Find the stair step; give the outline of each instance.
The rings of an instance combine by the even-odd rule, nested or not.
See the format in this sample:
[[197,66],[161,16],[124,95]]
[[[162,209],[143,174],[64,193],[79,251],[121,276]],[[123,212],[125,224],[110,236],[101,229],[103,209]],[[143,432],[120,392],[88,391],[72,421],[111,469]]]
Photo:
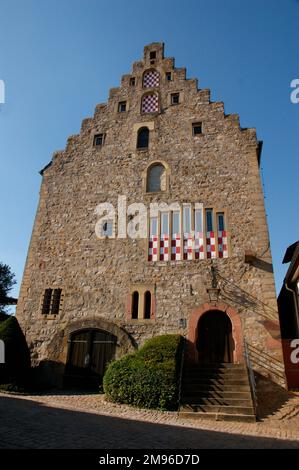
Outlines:
[[201,405],[197,403],[192,404],[186,404],[182,405],[181,409],[186,411],[201,412],[210,412],[215,414],[218,413],[222,413],[234,415],[236,414],[247,415],[254,415],[254,410],[252,406],[245,407],[241,406],[234,406],[226,405],[228,406],[212,405]]
[[220,394],[228,392],[250,393],[250,389],[249,384],[239,385],[238,386],[234,385],[225,385],[227,384],[217,386],[214,384],[185,384],[182,388],[182,394],[188,393],[192,392],[198,394],[198,393],[209,392],[214,392]]
[[186,369],[198,370],[205,369],[211,370],[216,369],[214,370],[224,369],[245,370],[246,370],[246,366],[243,364],[223,363],[208,363],[206,364],[186,363],[185,366]]
[[184,378],[182,383],[195,384],[220,385],[218,386],[225,385],[244,385],[248,384],[248,378],[232,378],[234,379],[229,378],[225,379],[221,378],[212,378],[210,379],[202,377],[191,377],[187,378]]
[[195,403],[199,405],[206,405],[223,406],[252,407],[252,402],[250,398],[246,399],[234,398],[218,398],[198,396],[192,395],[194,396],[184,396],[181,401],[184,404]]
[[184,373],[184,377],[247,377],[247,373],[246,370],[230,370],[226,372],[219,371],[203,370],[198,371],[196,370],[186,370]]
[[183,390],[182,394],[181,394],[183,398],[186,398],[194,396],[199,396],[202,398],[207,398],[230,399],[238,399],[251,400],[251,394],[250,390],[246,391],[225,391],[203,390],[199,390],[192,388],[189,389],[191,390]]
[[233,415],[225,413],[218,413],[202,412],[198,411],[196,412],[184,411],[180,411],[179,414],[180,417],[190,419],[203,419],[207,420],[226,421],[249,422],[256,422],[256,419],[254,415],[250,415],[236,414]]

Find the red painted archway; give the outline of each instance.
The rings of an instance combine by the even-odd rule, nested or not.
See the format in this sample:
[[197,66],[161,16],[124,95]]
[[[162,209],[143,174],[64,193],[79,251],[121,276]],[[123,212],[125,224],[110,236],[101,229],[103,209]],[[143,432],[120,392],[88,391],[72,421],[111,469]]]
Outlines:
[[201,317],[207,312],[217,310],[227,314],[232,324],[232,334],[235,344],[235,348],[233,354],[234,363],[244,363],[244,344],[241,321],[239,315],[236,310],[226,304],[217,302],[212,303],[206,303],[193,310],[189,320],[188,337],[188,357],[190,361],[195,362],[198,360],[197,345],[196,347],[198,332],[198,324]]

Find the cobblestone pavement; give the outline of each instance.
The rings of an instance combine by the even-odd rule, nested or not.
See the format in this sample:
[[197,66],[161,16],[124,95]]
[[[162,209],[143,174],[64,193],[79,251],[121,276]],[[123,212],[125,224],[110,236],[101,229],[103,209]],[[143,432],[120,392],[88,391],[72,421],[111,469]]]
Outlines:
[[45,448],[130,449],[193,449],[216,448],[299,448],[299,395],[289,402],[277,413],[258,423],[242,423],[186,419],[172,413],[137,409],[124,405],[118,405],[106,402],[104,395],[84,395],[65,393],[47,394],[35,396],[23,396],[0,393],[0,448]]

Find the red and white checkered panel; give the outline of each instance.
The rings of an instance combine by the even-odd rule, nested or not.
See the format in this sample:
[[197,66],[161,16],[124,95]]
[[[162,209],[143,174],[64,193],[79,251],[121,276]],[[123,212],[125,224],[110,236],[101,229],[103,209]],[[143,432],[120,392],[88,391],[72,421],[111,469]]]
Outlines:
[[215,236],[215,232],[213,231],[209,232],[206,232],[206,246],[207,258],[216,258],[216,253]]
[[162,235],[160,241],[160,260],[163,261],[169,261],[170,257],[169,258],[170,246],[169,236],[167,235]]
[[159,107],[158,96],[157,94],[147,94],[149,95],[145,95],[142,100],[142,112],[145,113],[157,112],[159,111]]
[[203,259],[205,258],[204,247],[204,237],[203,232],[195,232],[194,243],[195,259]]
[[156,236],[151,236],[149,239],[149,246],[148,257],[148,261],[158,261],[158,236],[154,235]]
[[171,260],[180,260],[182,259],[181,250],[181,239],[180,234],[174,234],[172,235],[171,246]]
[[225,231],[218,231],[218,254],[219,258],[227,258],[228,256],[228,251],[227,232]]
[[146,71],[143,77],[143,87],[146,88],[154,88],[159,86],[159,73],[155,70]]
[[183,255],[184,260],[192,260],[193,247],[194,245],[193,240],[194,242],[192,234],[184,233]]

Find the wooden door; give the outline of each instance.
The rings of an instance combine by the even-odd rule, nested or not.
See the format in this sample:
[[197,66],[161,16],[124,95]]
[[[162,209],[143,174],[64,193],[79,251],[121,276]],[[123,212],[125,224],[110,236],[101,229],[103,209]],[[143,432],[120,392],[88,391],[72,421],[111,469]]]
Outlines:
[[234,348],[232,334],[232,325],[230,319],[224,312],[216,311],[210,311],[203,315],[198,324],[198,336],[197,345],[199,362],[208,363],[221,363],[225,362],[229,363],[233,362],[233,350]]

